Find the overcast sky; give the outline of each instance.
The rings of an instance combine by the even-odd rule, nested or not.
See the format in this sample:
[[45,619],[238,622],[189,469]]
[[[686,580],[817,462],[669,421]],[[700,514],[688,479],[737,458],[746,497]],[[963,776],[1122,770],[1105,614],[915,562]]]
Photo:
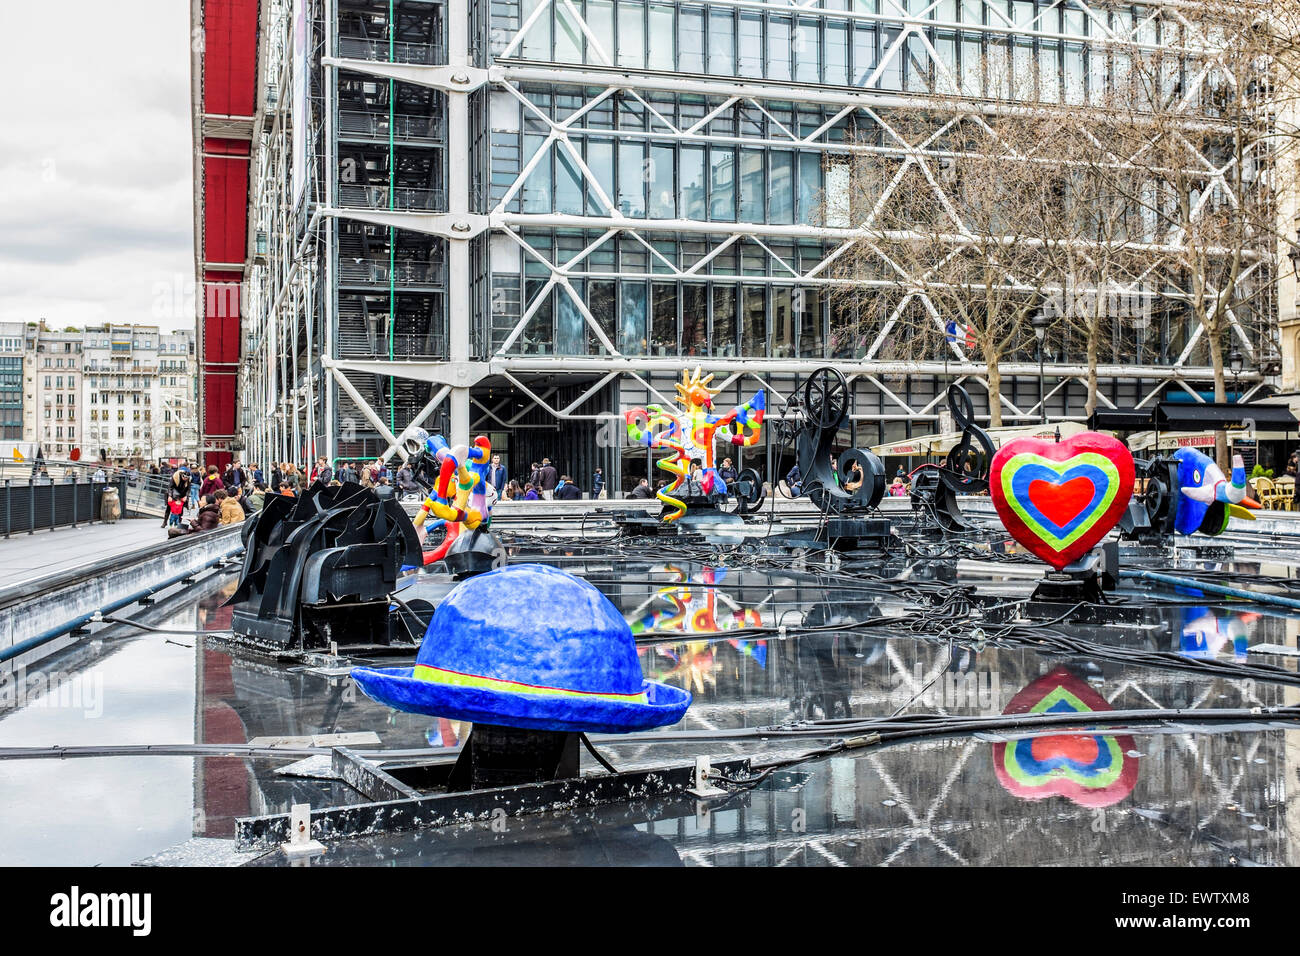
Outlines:
[[112,322],[157,324],[169,329],[193,328],[192,188],[189,57],[189,3],[184,0],[136,0],[112,4],[99,0],[69,0],[56,4],[0,2],[0,321],[47,319],[52,327]]

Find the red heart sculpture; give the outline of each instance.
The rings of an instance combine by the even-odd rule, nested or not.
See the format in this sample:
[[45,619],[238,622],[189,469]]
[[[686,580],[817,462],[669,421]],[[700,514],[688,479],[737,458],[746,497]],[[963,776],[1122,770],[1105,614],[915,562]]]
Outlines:
[[1086,431],[1059,443],[1035,438],[1018,438],[1001,447],[993,459],[990,475],[990,495],[1007,531],[1027,549],[1059,571],[1087,553],[1113,528],[1129,504],[1134,484],[1134,466],[1131,452],[1112,436]]

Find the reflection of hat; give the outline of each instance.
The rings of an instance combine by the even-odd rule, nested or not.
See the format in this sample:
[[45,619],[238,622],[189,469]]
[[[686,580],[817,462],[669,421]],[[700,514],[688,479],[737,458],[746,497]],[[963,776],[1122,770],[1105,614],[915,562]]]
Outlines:
[[692,701],[688,691],[644,680],[629,625],[610,601],[593,586],[559,570],[545,565],[523,564],[495,570],[469,579],[452,590],[438,606],[427,631],[414,668],[354,668],[351,674],[367,695],[397,710],[505,726],[558,731],[624,732],[676,723]]

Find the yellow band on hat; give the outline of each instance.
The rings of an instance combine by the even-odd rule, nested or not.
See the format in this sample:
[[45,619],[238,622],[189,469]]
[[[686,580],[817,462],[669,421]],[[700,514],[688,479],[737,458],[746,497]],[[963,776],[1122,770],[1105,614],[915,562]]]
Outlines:
[[424,665],[416,665],[413,674],[415,679],[443,685],[476,688],[508,693],[588,700],[594,699],[628,703],[647,703],[648,691],[625,694],[591,692],[538,686],[525,683],[467,674]]

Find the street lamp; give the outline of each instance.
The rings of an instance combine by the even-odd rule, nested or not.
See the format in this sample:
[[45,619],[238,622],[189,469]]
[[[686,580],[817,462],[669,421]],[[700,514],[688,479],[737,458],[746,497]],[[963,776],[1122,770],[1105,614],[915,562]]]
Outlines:
[[1044,392],[1044,343],[1048,319],[1041,310],[1032,315],[1031,323],[1037,343],[1039,366],[1039,380],[1038,384],[1039,392],[1040,420],[1043,425],[1047,422],[1046,416]]
[[1243,369],[1244,361],[1244,356],[1239,350],[1234,348],[1230,353],[1228,357],[1228,364],[1233,376],[1234,382],[1234,403],[1239,402],[1240,400],[1239,376]]

